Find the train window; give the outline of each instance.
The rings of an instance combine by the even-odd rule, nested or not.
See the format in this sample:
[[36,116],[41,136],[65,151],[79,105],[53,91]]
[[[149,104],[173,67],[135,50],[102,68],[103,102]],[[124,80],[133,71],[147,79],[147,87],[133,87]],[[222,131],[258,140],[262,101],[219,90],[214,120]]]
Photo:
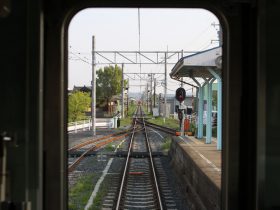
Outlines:
[[[68,30],[68,164],[68,209],[128,209],[132,208],[177,209],[188,209],[195,205],[197,209],[221,209],[222,159],[222,92],[223,88],[222,53],[222,27],[217,17],[206,9],[191,9],[107,8],[90,8],[81,11],[72,18]],[[184,97],[175,96],[177,88],[184,88]]]

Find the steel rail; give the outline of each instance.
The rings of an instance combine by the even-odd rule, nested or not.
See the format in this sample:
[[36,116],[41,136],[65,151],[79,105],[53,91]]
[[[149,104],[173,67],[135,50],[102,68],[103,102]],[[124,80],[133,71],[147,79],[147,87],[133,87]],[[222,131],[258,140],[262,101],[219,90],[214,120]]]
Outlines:
[[88,140],[84,142],[77,144],[72,147],[68,149],[68,152],[72,152],[71,151],[79,149],[87,145],[92,144],[105,139],[109,138],[113,136],[113,134],[109,134],[111,135],[104,136],[96,139],[90,140]]
[[145,124],[149,127],[151,127],[162,131],[169,134],[175,135],[176,133],[176,129],[174,129],[162,126],[152,123],[145,121]]
[[68,167],[68,172],[70,172],[74,171],[75,167],[80,163],[86,154],[87,154],[95,148],[95,145],[92,146],[87,150],[78,158]]
[[125,179],[127,175],[128,166],[129,158],[131,153],[134,137],[136,127],[137,117],[137,112],[139,108],[139,105],[138,108],[137,108],[135,117],[136,119],[134,121],[133,130],[131,138],[129,145],[129,148],[126,161],[124,171],[122,178],[122,180],[120,188],[117,202],[116,206],[116,210],[119,210],[120,208],[120,204],[123,192],[123,190]]
[[149,153],[149,159],[151,164],[153,176],[155,185],[156,185],[156,191],[159,205],[159,209],[162,210],[163,210],[162,200],[161,199],[159,187],[157,178],[156,176],[154,164],[152,156],[151,147],[149,139],[147,133],[145,122],[144,118],[142,118],[144,127],[146,140]]
[[96,139],[87,140],[87,141],[77,144],[72,147],[68,149],[68,152],[72,152],[71,151],[79,149],[87,145],[95,143],[105,139],[120,135],[125,133],[129,131],[130,130],[124,130],[126,131],[122,131],[114,134],[110,134]]
[[[151,148],[149,140],[147,135],[147,131],[145,126],[144,117],[142,117],[145,135],[146,141],[147,146],[149,154],[149,161],[150,163],[153,176],[153,182],[155,185],[156,194],[157,198],[158,205],[160,210],[163,210],[163,205],[161,199],[158,181],[157,181],[155,169],[153,161]],[[119,210],[123,193],[124,184],[127,176],[128,170],[128,166],[131,152],[133,143],[134,137],[135,132],[133,132],[130,143],[127,157],[125,165],[125,168],[123,173],[122,180],[120,188],[117,202],[116,206],[116,210]],[[135,116],[136,116],[134,122],[134,129],[136,128],[136,124],[138,121],[138,119],[137,114]],[[138,106],[136,113],[139,113],[138,112],[140,107],[140,111],[141,115],[142,116],[144,115],[142,110],[140,106]]]
[[100,142],[99,143],[92,146],[88,149],[78,158],[68,167],[68,172],[72,172],[75,168],[81,161],[85,156],[86,155],[91,151],[93,151],[109,143],[120,139],[123,138],[129,134],[125,134],[120,136],[119,136]]

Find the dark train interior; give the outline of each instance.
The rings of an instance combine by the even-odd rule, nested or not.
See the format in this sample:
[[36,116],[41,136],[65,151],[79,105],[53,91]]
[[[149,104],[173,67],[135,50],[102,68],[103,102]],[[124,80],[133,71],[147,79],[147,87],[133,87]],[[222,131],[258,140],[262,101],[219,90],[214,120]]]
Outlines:
[[[0,149],[1,171],[1,209],[67,210],[67,131],[66,127],[67,115],[67,61],[68,25],[74,15],[82,9],[92,7],[112,8],[116,7],[143,8],[204,8],[214,13],[219,19],[223,29],[223,115],[222,190],[221,205],[223,210],[260,209],[271,210],[280,209],[280,149],[280,73],[278,64],[279,58],[280,40],[279,19],[280,0],[186,0],[182,1],[134,0],[130,1],[126,0],[113,1],[109,0],[48,0],[23,0],[19,1],[0,0],[1,75],[0,80],[1,87],[0,120],[1,145]],[[7,165],[7,171],[3,169],[5,160]],[[6,190],[2,191],[4,185]]]

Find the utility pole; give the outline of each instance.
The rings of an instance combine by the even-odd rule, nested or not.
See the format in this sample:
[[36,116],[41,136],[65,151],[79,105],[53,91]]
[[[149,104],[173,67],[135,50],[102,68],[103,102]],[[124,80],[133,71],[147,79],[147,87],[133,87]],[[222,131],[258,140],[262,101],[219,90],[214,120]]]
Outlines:
[[127,80],[127,115],[128,117],[129,105],[129,77]]
[[152,92],[152,86],[153,78],[153,74],[151,74],[150,88],[151,91],[150,96],[150,113],[152,113],[152,95],[153,97]]
[[[181,79],[181,86],[183,89],[183,76]],[[181,58],[183,58],[183,51],[182,49]]]
[[165,124],[165,119],[167,116],[167,54],[165,51],[165,82],[164,86],[165,84],[164,89],[164,117],[163,119]]
[[155,107],[156,102],[156,78],[154,78],[154,109],[156,106]]
[[212,42],[213,41],[218,41],[219,42],[219,46],[221,47],[223,42],[222,32],[222,28],[221,28],[220,24],[216,24],[215,22],[211,24],[214,28],[218,27],[217,31],[218,39],[219,40],[211,40],[211,44]]
[[[182,115],[181,131],[181,136],[185,136],[185,130],[184,132],[185,122],[185,116],[186,118],[185,113],[185,109],[181,109]],[[183,81],[183,78],[182,76],[181,83],[181,84],[182,89],[184,85]],[[184,102],[183,100],[180,104],[180,106],[184,106]]]
[[223,43],[222,29],[223,28],[219,27],[219,31],[216,33],[218,33],[219,41],[219,46],[221,47]]
[[149,94],[148,86],[148,82],[147,84],[147,114],[149,111],[149,105],[148,100],[149,98],[148,95],[149,97],[148,92]]
[[96,81],[95,64],[95,36],[92,36],[92,101],[91,106],[92,124],[92,133],[94,137],[96,134],[96,126],[95,128],[96,120]]
[[124,117],[124,64],[122,64],[122,98],[121,111],[121,115],[123,119]]
[[[194,91],[192,86],[192,102],[191,100],[192,106],[192,112],[194,112]],[[192,118],[191,119],[192,121]]]

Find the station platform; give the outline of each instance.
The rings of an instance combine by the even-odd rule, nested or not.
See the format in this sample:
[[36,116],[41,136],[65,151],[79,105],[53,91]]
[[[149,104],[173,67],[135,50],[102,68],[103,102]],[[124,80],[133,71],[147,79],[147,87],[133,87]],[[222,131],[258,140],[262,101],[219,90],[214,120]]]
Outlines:
[[217,148],[216,142],[217,142],[216,138],[212,138],[212,143],[210,144],[206,144],[205,142],[205,138],[200,140],[192,136],[186,136],[180,137],[179,135],[179,139],[181,139],[183,143],[180,144],[183,149],[190,155],[194,158],[192,158],[200,168],[213,182],[220,190],[221,188],[221,151],[218,151]]
[[197,139],[192,136],[173,136],[173,139],[170,150],[170,155],[172,159],[172,163],[176,171],[181,182],[185,188],[184,190],[186,193],[186,197],[191,198],[190,209],[204,209],[219,210],[221,198],[220,199],[221,191],[221,151],[217,150],[216,140],[214,137],[211,144],[206,144],[204,139]]

